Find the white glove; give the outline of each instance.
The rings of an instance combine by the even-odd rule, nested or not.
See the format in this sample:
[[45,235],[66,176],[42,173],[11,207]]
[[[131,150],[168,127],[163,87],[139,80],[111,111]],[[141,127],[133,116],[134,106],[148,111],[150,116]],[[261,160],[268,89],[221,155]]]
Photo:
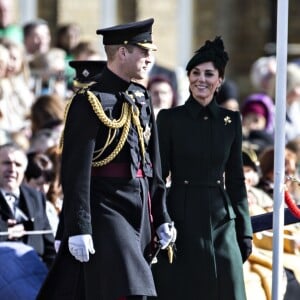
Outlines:
[[57,254],[58,252],[60,247],[61,241],[59,240],[55,240],[54,243],[54,247]]
[[96,252],[95,251],[92,238],[90,234],[85,234],[81,235],[78,235],[69,237],[68,244],[69,250],[72,255],[78,260],[81,262],[88,262],[89,260],[89,253],[93,254]]
[[173,224],[173,222],[171,223],[164,223],[159,226],[156,231],[158,237],[161,245],[161,249],[166,249],[169,244],[175,242],[177,236],[177,232]]

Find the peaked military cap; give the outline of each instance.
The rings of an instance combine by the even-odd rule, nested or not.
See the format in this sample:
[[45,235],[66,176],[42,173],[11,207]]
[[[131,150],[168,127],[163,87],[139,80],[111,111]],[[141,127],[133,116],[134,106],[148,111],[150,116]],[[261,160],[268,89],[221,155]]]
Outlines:
[[206,62],[213,62],[214,66],[218,69],[219,72],[221,77],[225,77],[224,76],[225,67],[229,58],[227,52],[225,51],[223,41],[220,36],[217,36],[213,41],[207,40],[204,45],[197,50],[194,55],[187,64],[186,69],[189,73],[193,68],[199,64]]
[[103,45],[109,45],[128,44],[137,45],[146,49],[153,50],[157,50],[157,46],[152,43],[152,26],[154,22],[154,18],[152,18],[141,21],[128,23],[114,26],[97,30],[96,33],[103,36]]
[[75,69],[76,74],[74,79],[79,82],[83,83],[87,83],[93,81],[97,78],[97,76],[101,74],[103,70],[106,65],[106,61],[98,60],[74,60],[69,62],[69,65],[74,69]]

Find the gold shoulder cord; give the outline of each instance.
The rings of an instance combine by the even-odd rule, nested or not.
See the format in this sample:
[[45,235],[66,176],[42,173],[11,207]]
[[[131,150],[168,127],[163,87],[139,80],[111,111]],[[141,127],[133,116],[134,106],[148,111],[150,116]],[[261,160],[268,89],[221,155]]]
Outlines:
[[140,123],[139,114],[140,114],[138,109],[136,107],[132,106],[131,105],[131,110],[133,122],[137,129],[139,140],[141,148],[141,150],[143,158],[144,160],[145,152],[145,148],[143,134],[143,129]]
[[91,85],[95,83],[95,81],[85,83],[79,82],[81,81],[74,80],[73,83],[74,87],[81,89],[87,88]]
[[[86,92],[88,97],[87,98],[91,105],[93,110],[99,119],[105,126],[109,128],[109,131],[105,145],[101,148],[93,152],[97,155],[93,158],[92,166],[97,167],[104,166],[110,162],[119,154],[123,147],[126,141],[129,131],[132,118],[133,122],[137,129],[143,158],[145,153],[145,149],[143,137],[143,129],[140,123],[139,116],[139,111],[131,106],[131,110],[129,110],[129,104],[126,102],[123,103],[120,118],[117,120],[108,118],[105,113],[101,104],[98,99],[91,91],[81,90],[80,93]],[[122,133],[119,141],[115,149],[105,158],[101,160],[96,161],[110,144],[111,144],[115,136],[117,128],[118,129],[123,127]],[[74,96],[73,96],[67,105],[65,111],[64,120],[64,124],[66,121],[67,115]],[[60,142],[60,147],[62,150],[63,144],[63,133]]]

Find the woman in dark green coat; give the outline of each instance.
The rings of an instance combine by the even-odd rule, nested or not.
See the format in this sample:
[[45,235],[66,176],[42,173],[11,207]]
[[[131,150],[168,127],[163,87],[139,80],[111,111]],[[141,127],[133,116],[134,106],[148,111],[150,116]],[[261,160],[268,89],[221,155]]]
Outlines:
[[166,251],[162,251],[158,258],[158,263],[152,266],[158,294],[158,300],[201,300],[241,300],[246,299],[243,277],[243,263],[248,257],[252,250],[252,232],[242,166],[242,138],[240,113],[231,111],[218,106],[215,99],[215,94],[223,82],[225,66],[229,58],[225,51],[222,39],[218,37],[213,41],[206,41],[205,45],[199,49],[191,59],[186,67],[189,83],[190,96],[184,105],[159,112],[157,120],[159,135],[163,177],[167,178],[171,173],[171,185],[168,196],[168,209],[177,229],[177,251],[175,261],[170,265],[166,256]]

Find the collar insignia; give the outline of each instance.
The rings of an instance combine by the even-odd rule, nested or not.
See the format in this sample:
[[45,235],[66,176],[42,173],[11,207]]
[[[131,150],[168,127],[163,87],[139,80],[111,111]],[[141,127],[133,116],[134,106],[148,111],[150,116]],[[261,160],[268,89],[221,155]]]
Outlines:
[[143,93],[139,91],[135,91],[134,93],[136,97],[144,97],[144,93]]

